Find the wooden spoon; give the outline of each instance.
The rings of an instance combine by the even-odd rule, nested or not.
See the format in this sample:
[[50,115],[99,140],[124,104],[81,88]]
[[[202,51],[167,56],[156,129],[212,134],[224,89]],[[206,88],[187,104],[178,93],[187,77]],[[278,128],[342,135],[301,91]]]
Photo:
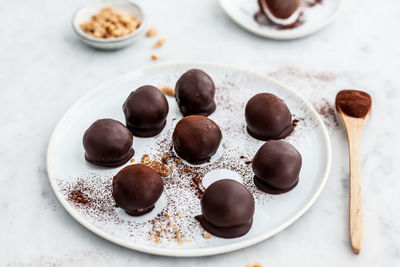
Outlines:
[[362,207],[361,188],[360,148],[361,136],[365,120],[371,109],[372,101],[370,95],[362,91],[350,90],[341,90],[336,96],[336,107],[338,115],[345,129],[347,135],[349,147],[350,180],[349,209],[350,240],[353,252],[356,254],[360,253],[362,247],[364,236],[364,227]]

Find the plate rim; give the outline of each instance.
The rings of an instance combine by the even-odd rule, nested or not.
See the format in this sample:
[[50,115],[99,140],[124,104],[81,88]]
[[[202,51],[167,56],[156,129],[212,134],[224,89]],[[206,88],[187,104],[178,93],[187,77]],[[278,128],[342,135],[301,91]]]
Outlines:
[[[313,205],[325,186],[330,172],[332,159],[331,142],[327,129],[321,118],[309,101],[285,84],[269,76],[260,74],[252,70],[248,70],[223,64],[192,61],[184,61],[180,62],[172,62],[153,64],[135,68],[134,69],[102,83],[89,91],[79,98],[71,105],[67,109],[59,119],[52,133],[47,147],[46,162],[49,181],[53,191],[61,204],[68,213],[78,222],[93,233],[113,243],[133,250],[155,255],[178,257],[194,257],[215,255],[234,251],[254,245],[271,237],[285,229],[300,218]],[[327,157],[321,181],[317,189],[305,205],[296,214],[268,232],[250,239],[231,244],[219,246],[214,248],[186,249],[151,247],[139,244],[133,244],[125,240],[120,239],[99,229],[88,221],[66,202],[64,197],[58,189],[58,187],[55,183],[56,178],[51,167],[51,163],[52,159],[50,157],[54,144],[57,132],[66,118],[76,107],[86,99],[108,85],[127,77],[135,74],[162,67],[174,67],[183,65],[191,66],[224,68],[247,73],[275,83],[286,90],[291,94],[300,99],[310,111],[315,115],[318,124],[321,128]]]
[[342,8],[343,4],[343,0],[334,0],[338,3],[336,9],[320,23],[313,26],[305,30],[293,31],[279,31],[281,32],[273,31],[265,31],[265,29],[260,29],[251,26],[243,22],[230,12],[229,8],[225,5],[224,0],[218,0],[219,4],[222,9],[229,17],[232,20],[238,25],[250,32],[256,35],[266,38],[278,40],[289,40],[301,38],[311,35],[321,30],[331,23],[335,17],[339,14]]

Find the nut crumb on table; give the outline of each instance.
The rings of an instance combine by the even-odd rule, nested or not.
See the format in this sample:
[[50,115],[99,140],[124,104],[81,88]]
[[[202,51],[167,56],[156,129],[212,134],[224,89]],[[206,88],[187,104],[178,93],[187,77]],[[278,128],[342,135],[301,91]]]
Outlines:
[[166,41],[166,39],[164,38],[159,39],[154,45],[153,48],[158,48],[162,46],[163,46]]
[[146,36],[149,37],[153,37],[157,35],[158,33],[157,29],[154,27],[152,27],[147,31]]

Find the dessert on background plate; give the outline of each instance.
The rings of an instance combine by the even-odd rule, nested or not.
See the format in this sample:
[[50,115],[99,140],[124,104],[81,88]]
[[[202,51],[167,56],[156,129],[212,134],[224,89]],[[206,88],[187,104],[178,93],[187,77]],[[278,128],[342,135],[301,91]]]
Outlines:
[[338,14],[342,5],[342,0],[250,0],[219,0],[220,5],[227,15],[235,22],[248,31],[260,36],[273,39],[286,40],[305,37],[314,33],[326,27]]

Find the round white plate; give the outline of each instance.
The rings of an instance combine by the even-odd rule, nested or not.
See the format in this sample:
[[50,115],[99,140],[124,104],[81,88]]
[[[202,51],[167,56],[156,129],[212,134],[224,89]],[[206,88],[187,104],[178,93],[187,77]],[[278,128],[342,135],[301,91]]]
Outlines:
[[323,2],[312,7],[304,7],[303,13],[304,23],[296,28],[292,29],[281,30],[271,24],[270,26],[261,25],[254,20],[254,16],[259,9],[257,0],[219,0],[220,5],[224,11],[228,14],[231,19],[245,29],[257,35],[268,38],[284,40],[300,38],[310,35],[316,32],[329,24],[338,14],[342,5],[342,0],[323,0]]
[[[47,156],[47,165],[50,182],[57,197],[64,207],[77,221],[96,234],[110,241],[125,247],[148,253],[171,256],[202,256],[223,253],[250,246],[268,238],[284,229],[295,221],[309,209],[321,192],[325,184],[330,170],[331,154],[330,142],[326,128],[314,109],[305,99],[278,81],[247,71],[225,66],[197,63],[177,63],[157,65],[138,69],[103,84],[78,100],[63,116],[56,127],[50,140]],[[164,178],[165,188],[164,193],[151,213],[138,217],[131,217],[115,206],[111,193],[112,177],[124,166],[117,168],[100,168],[85,162],[82,141],[83,133],[95,120],[108,117],[124,122],[122,104],[131,91],[142,85],[151,84],[157,86],[174,86],[180,75],[191,68],[200,68],[207,72],[213,79],[216,85],[216,96],[217,110],[209,117],[219,124],[223,134],[221,146],[210,162],[199,166],[191,166],[189,172],[185,163],[169,163],[177,166],[171,173],[170,177]],[[303,165],[301,170],[299,184],[290,192],[280,195],[269,195],[258,190],[253,184],[251,166],[248,162],[263,143],[250,137],[245,131],[244,106],[250,97],[259,92],[271,92],[285,100],[298,123],[293,133],[285,139],[296,147],[303,157]],[[196,195],[197,189],[191,178],[204,176],[203,185],[207,186],[217,179],[228,178],[240,181],[253,193],[256,203],[253,227],[245,236],[239,238],[225,239],[212,236],[209,239],[193,216],[200,214],[200,200]],[[144,153],[159,159],[164,152],[171,151],[171,137],[175,124],[182,118],[174,98],[167,96],[170,108],[165,129],[155,138],[134,138],[133,146],[136,152],[134,157],[137,163]],[[171,233],[163,232],[160,238],[151,238],[160,226],[164,229],[169,229]],[[175,230],[179,231],[178,236],[171,235]],[[154,218],[158,224],[153,223]]]

